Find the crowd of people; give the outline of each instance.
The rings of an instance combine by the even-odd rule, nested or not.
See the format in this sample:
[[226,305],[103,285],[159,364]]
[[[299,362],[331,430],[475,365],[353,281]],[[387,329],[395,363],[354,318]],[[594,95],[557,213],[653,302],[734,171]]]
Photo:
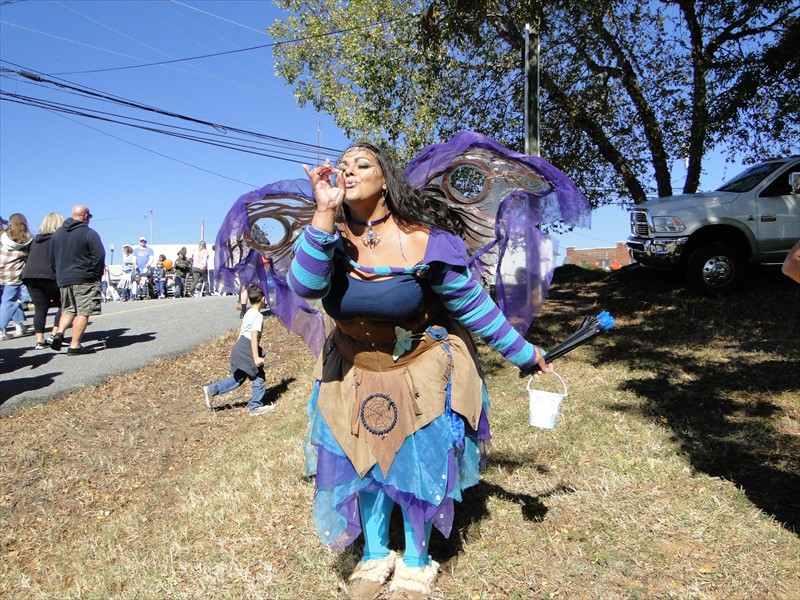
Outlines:
[[139,246],[135,249],[127,244],[123,248],[122,275],[115,283],[109,273],[104,279],[104,297],[108,300],[117,300],[122,301],[164,298],[171,294],[174,298],[191,297],[200,297],[206,295],[219,295],[214,279],[215,244],[209,249],[205,241],[201,241],[190,254],[185,246],[181,248],[173,260],[162,254],[156,255],[145,237],[139,237]]
[[[83,346],[80,341],[91,315],[100,314],[102,302],[166,298],[170,293],[175,298],[217,295],[214,279],[215,246],[208,247],[203,240],[191,253],[183,246],[172,261],[163,254],[156,256],[144,237],[140,237],[138,247],[124,245],[121,277],[112,278],[100,236],[89,225],[92,214],[86,205],[75,205],[69,218],[53,211],[44,217],[36,234],[32,232],[25,215],[13,213],[7,221],[0,218],[0,340],[27,335],[32,331],[35,336],[35,350],[50,348],[60,351],[67,330],[72,330],[68,354],[86,354],[92,350]],[[27,322],[26,312],[33,305],[32,327]],[[56,311],[52,323],[48,328],[47,317],[52,308]]]
[[[31,232],[26,217],[20,213],[13,213],[7,222],[0,218],[2,229],[0,236],[0,283],[2,290],[0,305],[0,340],[15,335],[24,335],[29,332],[23,305],[34,304],[33,332],[36,338],[35,350],[41,350],[48,346],[57,351],[61,349],[65,333],[72,329],[67,355],[87,354],[93,351],[80,343],[91,316],[101,313],[101,280],[105,266],[105,251],[99,235],[89,225],[92,215],[88,207],[76,204],[68,218],[54,212],[45,216],[36,235]],[[47,337],[47,315],[51,308],[56,308],[53,324]],[[14,335],[6,332],[9,321],[14,323]]]

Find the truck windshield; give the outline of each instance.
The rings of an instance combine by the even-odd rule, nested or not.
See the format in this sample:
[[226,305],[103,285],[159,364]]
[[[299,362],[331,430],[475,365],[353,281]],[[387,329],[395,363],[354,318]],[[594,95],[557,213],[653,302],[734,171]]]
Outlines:
[[779,162],[767,162],[754,165],[727,182],[716,191],[741,193],[750,191],[766,177],[781,167],[785,163]]

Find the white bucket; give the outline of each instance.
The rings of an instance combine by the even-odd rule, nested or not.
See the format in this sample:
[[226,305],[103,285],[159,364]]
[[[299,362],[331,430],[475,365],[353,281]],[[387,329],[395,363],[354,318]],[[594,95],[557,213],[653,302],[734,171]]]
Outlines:
[[561,376],[554,372],[552,374],[556,376],[560,380],[563,387],[563,394],[533,389],[531,386],[534,381],[534,377],[530,377],[527,386],[529,397],[529,422],[531,426],[547,429],[554,429],[559,412],[561,403],[568,394],[566,384]]

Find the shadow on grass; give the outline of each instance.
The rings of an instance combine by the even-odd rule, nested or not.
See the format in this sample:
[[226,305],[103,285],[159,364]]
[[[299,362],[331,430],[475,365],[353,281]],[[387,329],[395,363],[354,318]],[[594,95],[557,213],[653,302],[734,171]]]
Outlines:
[[456,505],[453,527],[449,538],[445,538],[435,529],[431,537],[431,556],[442,565],[463,553],[463,545],[471,538],[481,536],[481,523],[489,516],[488,501],[491,497],[519,505],[521,518],[526,521],[538,523],[543,521],[548,511],[544,501],[548,497],[559,494],[572,493],[574,490],[568,486],[560,485],[544,493],[534,496],[527,494],[511,492],[498,485],[483,480],[475,486],[462,492],[463,501]]
[[[288,390],[289,385],[295,381],[294,376],[283,380],[275,385],[267,387],[263,400],[264,404],[275,404],[282,394]],[[234,409],[244,407],[249,404],[249,394],[240,394],[235,396],[233,401],[213,406],[213,410],[216,412]],[[236,390],[241,390],[248,387],[248,382],[246,382]],[[221,396],[215,396],[215,399],[221,399]]]
[[[443,566],[463,553],[463,546],[471,538],[481,537],[480,524],[489,516],[488,500],[492,497],[519,505],[522,519],[531,522],[543,522],[548,510],[543,500],[554,495],[575,492],[572,487],[561,485],[537,496],[510,492],[500,486],[482,480],[476,485],[463,491],[461,503],[456,503],[453,525],[449,538],[445,538],[439,531],[434,528],[431,535],[429,552],[432,558]],[[362,534],[345,552],[337,554],[334,567],[339,575],[346,580],[363,554],[364,546],[364,539]],[[391,517],[389,531],[389,548],[396,551],[402,557],[406,543],[401,509],[395,504]]]
[[618,362],[649,375],[630,379],[621,386],[643,398],[640,414],[670,428],[695,470],[734,482],[755,506],[772,515],[788,529],[800,535],[800,437],[797,430],[797,402],[800,387],[800,286],[776,272],[753,272],[743,288],[726,298],[702,298],[684,290],[679,280],[633,266],[611,275],[593,271],[578,274],[574,267],[557,275],[548,301],[554,302],[545,327],[537,323],[530,333],[533,340],[552,335],[553,330],[570,331],[566,325],[605,308],[623,323],[593,348],[599,364]]

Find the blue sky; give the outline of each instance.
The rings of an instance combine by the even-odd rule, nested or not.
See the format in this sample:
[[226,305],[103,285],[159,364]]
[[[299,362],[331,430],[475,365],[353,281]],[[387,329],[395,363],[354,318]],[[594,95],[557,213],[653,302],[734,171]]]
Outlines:
[[[0,5],[0,56],[4,69],[31,71],[57,81],[218,124],[332,149],[343,149],[349,142],[328,117],[297,106],[290,87],[275,75],[270,47],[197,60],[142,67],[138,65],[238,50],[274,43],[264,30],[283,14],[267,1],[116,1],[24,0]],[[156,244],[196,244],[204,231],[206,240],[213,240],[228,209],[240,195],[274,181],[305,176],[298,163],[210,146],[115,124],[4,101],[0,103],[0,215],[23,212],[35,232],[46,213],[54,211],[67,215],[73,203],[86,203],[95,215],[92,224],[107,245],[116,244],[115,262],[120,262],[121,246],[143,235]],[[4,92],[173,124],[176,120],[97,101],[4,72],[0,83]],[[568,245],[580,248],[609,246],[628,237],[627,213],[615,206],[595,213],[592,228],[558,236],[562,254]],[[713,189],[740,169],[711,159],[701,189]],[[265,147],[274,157],[290,151],[278,140]],[[307,151],[295,161],[314,162],[318,156]],[[210,136],[213,128],[183,123]],[[676,165],[676,186],[681,185],[680,165]]]

